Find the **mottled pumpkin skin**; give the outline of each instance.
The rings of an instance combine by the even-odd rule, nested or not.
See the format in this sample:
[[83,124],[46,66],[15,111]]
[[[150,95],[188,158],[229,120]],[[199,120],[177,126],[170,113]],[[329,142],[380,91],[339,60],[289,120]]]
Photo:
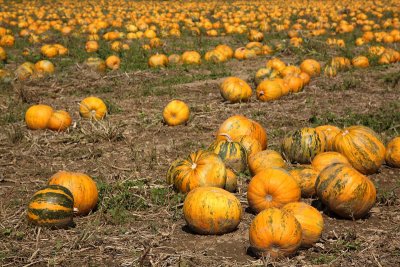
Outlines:
[[186,193],[197,187],[211,186],[214,187],[225,188],[227,174],[225,165],[220,157],[216,154],[210,151],[199,150],[199,151],[190,154],[188,158],[179,162],[177,162],[174,168],[170,170],[174,186],[175,190],[182,193]]
[[269,256],[273,258],[279,258],[289,256],[295,253],[301,244],[302,238],[302,230],[300,224],[292,214],[277,208],[269,208],[259,213],[252,222],[249,231],[249,239],[252,251],[258,256]]
[[287,212],[293,215],[300,224],[302,231],[302,239],[301,246],[306,247],[310,247],[314,244],[319,240],[323,230],[324,226],[324,222],[323,218],[321,214],[318,210],[311,206],[303,202],[294,202],[285,205],[282,210]]
[[245,149],[239,142],[235,142],[231,140],[216,140],[210,145],[209,150],[213,152],[218,155],[223,161],[227,167],[239,173],[245,171],[247,167],[247,154]]
[[230,170],[232,169],[227,168],[227,174],[226,183],[224,189],[232,193],[236,192],[237,188],[238,180],[237,176],[234,171]]
[[331,210],[342,217],[352,219],[352,218],[356,219],[364,217],[367,214],[374,204],[376,200],[376,190],[374,185],[367,177],[348,165],[338,163],[329,166],[320,173],[316,181],[316,191],[317,195],[326,206]]
[[242,214],[242,208],[239,200],[231,193],[223,189],[214,187],[198,187],[190,192],[185,199],[183,209],[184,219],[191,230],[198,234],[213,235],[225,234],[231,232],[237,228],[241,220]]
[[98,192],[96,184],[94,180],[86,174],[74,172],[59,171],[51,177],[48,183],[50,185],[60,185],[65,187],[70,190],[73,196],[74,200],[74,206],[77,210],[76,215],[86,215],[92,210],[96,207],[98,200]]
[[252,90],[250,86],[243,80],[239,78],[235,77],[228,77],[221,83],[220,87],[220,91],[221,95],[223,98],[231,103],[245,102],[249,100],[252,94]]
[[341,132],[341,129],[335,126],[331,125],[323,125],[315,128],[316,131],[323,134],[325,138],[325,151],[333,151],[333,143],[335,138],[337,134]]
[[241,115],[235,115],[230,117],[222,123],[219,129],[216,134],[218,140],[224,139],[223,134],[229,135],[233,140],[237,140],[238,136],[248,135],[258,140],[264,150],[267,146],[267,134],[264,128],[258,123]]
[[49,227],[56,228],[63,228],[71,225],[73,221],[73,207],[74,201],[72,193],[66,188],[62,186],[56,185],[50,185],[43,189],[36,192],[33,196],[28,206],[27,217],[29,222],[36,225]]
[[315,195],[315,182],[318,176],[319,172],[318,172],[313,169],[307,168],[303,168],[305,169],[295,169],[288,171],[291,175],[296,181],[300,187],[301,191],[301,196],[305,198],[311,197]]
[[397,137],[393,139],[388,143],[386,151],[386,155],[385,157],[387,165],[397,168],[400,168],[400,137]]
[[337,163],[347,164],[351,165],[347,158],[340,153],[330,151],[332,152],[324,152],[319,154],[313,159],[312,164],[311,163],[313,169],[317,171],[318,173],[328,166]]
[[244,136],[240,136],[234,141],[238,141],[245,149],[247,154],[248,159],[253,155],[257,154],[258,152],[262,151],[262,148],[260,142],[256,139],[252,137],[247,135],[242,135]]
[[28,109],[25,114],[25,121],[29,129],[33,129],[34,130],[39,129],[43,129],[47,128],[48,124],[49,121],[54,111],[50,106],[41,104],[39,105],[34,105],[29,108]]
[[277,152],[273,150],[263,150],[256,154],[250,157],[249,156],[248,162],[250,171],[252,175],[254,175],[265,169],[271,168],[273,167],[282,168],[286,168],[286,164],[284,160],[281,155]]
[[247,197],[249,205],[253,211],[258,212],[271,207],[275,207],[279,208],[288,203],[299,201],[301,196],[301,191],[299,186],[292,176],[285,170],[280,168],[269,168],[260,172],[252,178],[248,186]]
[[334,150],[341,153],[347,158],[354,168],[364,174],[371,174],[376,173],[384,162],[386,149],[376,133],[372,129],[362,126],[352,126],[343,130],[343,132],[335,137],[334,144]]
[[184,159],[181,159],[179,158],[172,162],[167,172],[166,179],[167,184],[170,185],[174,184],[174,175],[175,167]]
[[285,157],[289,161],[293,163],[298,162],[296,163],[306,164],[310,163],[313,158],[319,153],[324,152],[325,146],[325,140],[317,132],[314,128],[302,128],[302,129],[291,132],[286,135],[282,143],[282,152]]

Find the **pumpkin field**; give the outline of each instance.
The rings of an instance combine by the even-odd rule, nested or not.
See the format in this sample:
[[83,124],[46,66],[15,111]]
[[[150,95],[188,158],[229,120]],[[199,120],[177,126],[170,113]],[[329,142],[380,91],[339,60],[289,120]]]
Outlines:
[[385,266],[400,266],[400,0],[325,0],[140,1],[126,0],[0,0],[0,266]]

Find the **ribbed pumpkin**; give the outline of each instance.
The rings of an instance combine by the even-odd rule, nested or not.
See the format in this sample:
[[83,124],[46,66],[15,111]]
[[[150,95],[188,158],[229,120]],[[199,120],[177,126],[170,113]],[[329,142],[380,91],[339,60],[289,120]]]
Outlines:
[[284,160],[281,155],[277,152],[273,150],[263,150],[249,157],[248,162],[250,171],[252,175],[254,175],[265,169],[272,168],[270,167],[286,168],[286,164]]
[[365,68],[369,67],[369,61],[367,57],[363,56],[358,56],[354,58],[353,58],[351,62],[354,67],[361,68]]
[[55,131],[63,131],[67,129],[71,124],[72,123],[72,119],[68,112],[63,110],[56,110],[51,116],[48,122],[48,129]]
[[352,127],[345,128],[341,134],[336,135],[334,142],[334,150],[341,153],[347,158],[354,168],[364,174],[372,174],[377,172],[384,161],[385,157],[385,147],[376,133],[371,129],[364,126],[350,126]]
[[167,172],[166,179],[167,184],[169,185],[173,185],[174,183],[174,177],[175,173],[173,172],[177,169],[175,167],[183,161],[183,160],[179,158],[175,160],[171,163],[171,164]]
[[387,165],[398,168],[400,168],[400,137],[396,137],[389,142],[387,146],[386,153],[385,157]]
[[313,159],[312,164],[311,163],[313,169],[317,171],[318,173],[328,166],[336,163],[349,164],[350,166],[350,163],[345,156],[344,157],[341,153],[335,152],[324,152],[319,154]]
[[245,102],[249,100],[252,94],[252,92],[251,88],[246,82],[239,78],[235,77],[228,77],[221,83],[220,88],[220,92],[222,97],[226,100],[230,102],[230,103]]
[[184,102],[180,100],[171,100],[165,107],[162,114],[163,115],[163,119],[166,124],[170,126],[175,126],[180,125],[185,123],[189,120],[190,116],[190,110],[188,105]]
[[257,71],[255,77],[255,82],[257,85],[261,83],[263,81],[268,79],[272,79],[280,77],[279,72],[272,68],[268,67],[266,68],[262,68]]
[[228,191],[228,192],[232,192],[232,193],[236,192],[237,188],[237,176],[233,170],[232,172],[232,170],[228,168],[226,169],[227,173],[226,181],[224,189]]
[[367,177],[348,165],[339,163],[328,166],[320,173],[316,181],[316,191],[317,195],[326,206],[331,210],[342,217],[358,219],[366,215],[375,203],[376,199],[376,190],[374,185]]
[[267,146],[267,134],[264,128],[258,123],[241,115],[234,115],[225,120],[221,125],[217,133],[216,132],[217,139],[224,139],[223,134],[228,134],[233,140],[237,140],[238,136],[248,135],[258,140],[264,150]]
[[25,114],[25,121],[29,129],[33,129],[34,130],[39,129],[43,129],[47,128],[48,124],[49,121],[54,111],[53,108],[47,105],[40,104],[38,105],[34,105],[29,108],[28,109]]
[[325,138],[325,151],[333,151],[333,142],[337,134],[341,132],[341,129],[335,126],[329,125],[323,125],[315,128],[316,131],[323,134]]
[[102,120],[106,115],[107,111],[107,107],[103,101],[99,98],[97,97],[91,96],[82,100],[79,105],[79,112],[82,117],[94,120]]
[[29,222],[39,226],[44,226],[57,228],[61,228],[69,226],[73,223],[73,207],[74,201],[72,193],[66,188],[62,186],[56,185],[50,185],[43,189],[36,192],[33,196],[28,206],[27,217]]
[[241,221],[242,209],[240,202],[233,194],[223,189],[214,187],[199,187],[189,192],[184,201],[183,210],[184,218],[190,229],[196,233],[210,235],[224,234],[235,230]]
[[299,186],[301,190],[301,196],[305,198],[311,197],[315,195],[315,182],[318,176],[319,172],[315,171],[314,169],[308,168],[297,168],[289,171],[290,175],[295,179]]
[[94,180],[86,174],[82,173],[73,172],[59,171],[51,177],[48,183],[50,185],[60,185],[65,187],[70,190],[73,196],[74,202],[74,206],[77,210],[77,215],[86,215],[96,207],[98,200],[98,192],[96,184]]
[[279,99],[282,95],[282,89],[281,85],[277,81],[271,80],[263,80],[257,87],[256,91],[257,99],[261,101],[270,101]]
[[324,151],[325,147],[325,141],[317,132],[314,128],[304,128],[288,133],[284,138],[282,144],[282,152],[285,157],[289,161],[293,163],[295,162],[305,164],[310,163],[313,158],[318,154]]
[[173,182],[175,190],[179,192],[186,193],[197,187],[210,186],[224,188],[226,181],[226,168],[221,158],[216,154],[210,151],[199,150],[199,151],[190,154],[187,159],[178,162],[174,162],[174,167],[170,171],[172,178],[168,179]]
[[213,152],[218,155],[223,161],[227,167],[239,173],[244,171],[247,167],[247,155],[246,151],[242,145],[238,142],[234,142],[232,139],[228,138],[227,140],[216,140],[210,145],[209,150]]
[[270,208],[261,212],[255,217],[250,226],[249,233],[249,239],[252,251],[258,256],[277,258],[288,256],[295,253],[301,244],[302,238],[302,230],[300,224],[292,214],[277,208]]
[[305,247],[309,247],[316,243],[320,239],[324,226],[324,222],[323,218],[321,214],[318,210],[311,206],[303,202],[294,202],[285,205],[282,210],[287,212],[293,215],[300,224],[302,231],[302,239],[301,246]]
[[238,142],[245,148],[248,160],[251,156],[252,156],[256,154],[261,151],[263,150],[259,141],[253,137],[246,135],[242,135],[244,136],[239,136],[237,139]]
[[303,61],[300,66],[301,71],[306,73],[310,75],[311,77],[318,76],[319,76],[320,72],[321,72],[321,68],[320,63],[315,60],[311,59],[307,59]]
[[281,207],[288,203],[299,201],[301,195],[301,191],[299,186],[292,176],[286,171],[280,168],[269,168],[261,171],[252,178],[248,186],[247,197],[250,208],[257,213],[265,209],[272,207]]

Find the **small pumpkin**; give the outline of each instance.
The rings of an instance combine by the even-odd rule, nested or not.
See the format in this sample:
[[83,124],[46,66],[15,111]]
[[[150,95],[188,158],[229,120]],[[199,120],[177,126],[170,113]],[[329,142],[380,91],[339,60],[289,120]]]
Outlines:
[[286,67],[286,63],[281,60],[278,58],[274,58],[269,60],[268,60],[266,64],[266,67],[269,67],[274,69],[280,72]]
[[320,239],[324,226],[324,222],[323,218],[321,214],[318,210],[311,206],[303,202],[295,202],[291,203],[288,203],[281,209],[293,215],[300,224],[302,231],[302,237],[301,246],[306,247],[310,247],[314,244]]
[[220,92],[222,97],[226,100],[230,102],[230,103],[245,102],[249,100],[252,94],[252,91],[250,86],[243,80],[239,78],[235,77],[228,77],[221,83],[220,88]]
[[42,76],[47,74],[51,74],[54,73],[55,69],[54,64],[51,62],[47,60],[40,60],[42,61],[38,61],[35,65],[35,72],[38,76]]
[[286,168],[286,164],[284,160],[281,155],[277,152],[273,150],[263,150],[249,157],[248,162],[250,171],[252,175],[255,175],[261,171],[265,169],[272,168],[270,167]]
[[46,129],[48,125],[50,119],[54,111],[53,108],[47,105],[40,104],[38,105],[34,105],[29,108],[28,109],[25,114],[25,121],[27,125],[28,128],[33,130],[42,129]]
[[363,56],[358,56],[352,59],[352,64],[354,67],[361,68],[365,68],[369,67],[369,61],[367,57]]
[[62,171],[59,171],[51,177],[48,183],[50,185],[58,185],[63,186],[70,190],[73,196],[74,202],[74,206],[77,215],[86,215],[96,207],[98,200],[98,192],[96,184],[94,180],[86,174],[82,173]]
[[297,93],[303,90],[304,84],[303,79],[297,76],[293,75],[289,75],[285,77],[285,81],[288,87],[290,92],[295,93]]
[[302,231],[301,226],[293,215],[277,208],[269,208],[259,213],[253,220],[250,226],[249,233],[249,239],[252,251],[258,256],[277,258],[289,256],[295,253],[301,245],[302,239]]
[[149,67],[154,68],[161,67],[165,67],[167,66],[169,61],[167,56],[163,54],[155,54],[157,55],[153,55],[149,58],[148,63]]
[[65,187],[57,185],[50,185],[36,192],[31,199],[28,206],[27,217],[29,222],[35,225],[56,228],[62,228],[70,226],[73,224],[73,217],[74,199],[70,190]]
[[385,157],[387,165],[397,168],[400,168],[400,137],[396,137],[390,141],[387,146]]
[[5,48],[0,47],[0,61],[6,61],[7,59],[7,54],[5,50],[3,49]]
[[221,51],[228,59],[232,58],[234,53],[231,47],[227,45],[223,44],[222,44],[215,46],[215,50]]
[[63,110],[58,110],[54,112],[53,112],[48,122],[48,124],[47,128],[54,131],[63,131],[67,129],[71,124],[72,123],[72,119],[68,112]]
[[301,191],[299,186],[292,176],[286,171],[280,168],[269,168],[261,171],[252,178],[248,186],[247,197],[250,208],[257,213],[263,210],[271,207],[275,207],[279,208],[288,203],[299,201],[301,196]]
[[182,60],[181,56],[177,54],[170,54],[172,55],[168,56],[168,60],[169,64],[174,65],[182,64],[183,63]]
[[191,230],[198,234],[211,235],[218,235],[231,232],[237,228],[241,220],[242,214],[242,208],[239,200],[231,193],[223,189],[215,187],[198,187],[189,192],[184,201],[183,208],[184,219]]
[[316,181],[316,191],[317,195],[325,205],[327,205],[330,210],[344,218],[355,219],[362,218],[367,214],[374,204],[376,200],[376,190],[374,184],[365,176],[349,165],[337,163],[327,167],[321,171]]
[[322,170],[330,165],[337,163],[347,164],[351,165],[347,158],[340,153],[331,151],[332,152],[324,152],[319,154],[313,159],[312,164],[312,168],[318,172],[321,172]]
[[102,120],[106,115],[107,111],[107,107],[104,102],[100,98],[92,96],[91,96],[82,100],[79,105],[79,112],[82,117],[94,120]]
[[228,59],[224,53],[219,50],[214,50],[216,49],[212,50],[207,52],[206,53],[204,57],[206,61],[216,63],[221,63],[227,61]]
[[89,58],[83,63],[91,69],[100,73],[102,73],[106,71],[106,64],[104,60],[99,58],[95,58],[91,57],[92,58]]
[[172,101],[168,103],[165,107],[163,111],[163,118],[165,123],[170,126],[175,126],[180,125],[185,123],[189,120],[190,114],[190,110],[187,104],[184,102],[180,100],[172,100]]
[[195,65],[201,64],[201,56],[198,52],[194,51],[187,51],[182,54],[182,60],[184,64]]
[[247,167],[247,154],[244,148],[239,142],[235,142],[228,136],[227,140],[217,140],[212,143],[208,149],[218,155],[219,155],[227,167],[239,173],[243,172]]
[[108,57],[107,57],[105,61],[107,68],[111,69],[112,70],[116,70],[120,68],[121,60],[118,56],[112,55]]
[[300,67],[301,71],[306,73],[312,77],[319,76],[321,71],[321,67],[318,61],[317,61],[313,59],[305,59],[300,65]]
[[305,198],[311,197],[315,195],[315,182],[318,176],[319,172],[313,169],[309,168],[297,168],[289,171],[290,175],[295,179],[299,186],[301,190],[301,196]]

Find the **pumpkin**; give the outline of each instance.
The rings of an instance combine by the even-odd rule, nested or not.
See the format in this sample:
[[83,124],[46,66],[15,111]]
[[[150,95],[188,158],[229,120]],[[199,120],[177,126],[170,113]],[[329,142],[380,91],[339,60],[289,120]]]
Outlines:
[[325,151],[333,151],[333,142],[337,134],[341,132],[340,128],[330,125],[323,125],[315,128],[316,131],[321,134],[321,137],[323,134],[325,141]]
[[290,92],[297,93],[301,91],[302,91],[303,87],[304,87],[304,83],[302,78],[301,78],[297,76],[289,75],[284,78],[286,79],[284,79],[288,87]]
[[315,195],[315,182],[318,176],[319,172],[313,169],[309,168],[297,168],[289,171],[290,175],[295,179],[299,186],[301,190],[301,196],[305,198],[311,197]]
[[48,125],[50,119],[54,111],[53,108],[47,105],[40,104],[38,105],[34,105],[29,108],[28,109],[25,114],[25,121],[27,125],[28,128],[33,130],[40,129],[46,129]]
[[82,100],[79,105],[79,112],[82,117],[94,120],[102,120],[106,115],[107,111],[107,107],[103,101],[99,98],[97,97],[91,96]]
[[246,135],[242,135],[244,136],[239,136],[236,140],[245,148],[248,160],[252,155],[258,154],[257,153],[263,150],[259,141],[253,137]]
[[233,53],[234,53],[232,49],[232,48],[227,45],[223,44],[222,44],[215,46],[215,50],[217,50],[221,52],[229,59],[233,57]]
[[299,163],[304,164],[310,163],[313,158],[318,154],[324,151],[325,145],[325,141],[317,132],[314,128],[304,128],[291,132],[290,132],[284,137],[281,148],[283,154],[287,160],[293,163],[295,162]]
[[355,169],[364,174],[372,174],[377,172],[384,161],[385,157],[385,147],[376,133],[371,129],[364,126],[350,126],[352,127],[345,128],[342,133],[336,135],[333,145],[334,150],[344,155]]
[[264,38],[264,34],[261,32],[254,30],[252,30],[249,32],[248,39],[251,42],[262,42]]
[[171,54],[168,58],[168,60],[169,64],[174,65],[181,64],[183,63],[182,60],[181,56],[177,54]]
[[230,103],[245,102],[249,100],[252,94],[252,92],[251,88],[246,82],[239,78],[235,77],[228,77],[221,83],[220,88],[220,92],[222,97],[226,100],[230,102]]
[[237,60],[242,60],[246,59],[246,53],[247,49],[244,47],[241,47],[237,48],[234,52],[234,58],[239,59]]
[[285,257],[295,253],[301,245],[302,237],[302,231],[301,226],[293,215],[285,211],[275,208],[269,208],[259,213],[253,220],[250,226],[249,233],[249,239],[252,252],[258,256],[276,258]]
[[227,140],[217,140],[212,143],[208,149],[218,155],[219,155],[227,167],[239,173],[243,172],[247,167],[247,156],[246,151],[242,145],[238,142],[235,142],[228,136]]
[[305,59],[300,65],[300,67],[301,71],[306,73],[312,77],[319,76],[321,71],[321,67],[319,63],[315,60],[311,59]]
[[184,218],[187,224],[192,231],[199,234],[212,235],[218,235],[231,232],[237,228],[241,220],[242,214],[242,208],[239,200],[231,193],[223,189],[215,187],[198,187],[189,192],[185,199],[183,206],[183,210]]
[[99,58],[91,58],[93,57],[89,58],[83,63],[91,69],[98,72],[102,73],[106,71],[106,66],[107,68],[105,61]]
[[288,203],[281,209],[293,215],[299,223],[301,227],[302,231],[302,237],[301,246],[306,247],[310,247],[314,244],[320,239],[324,226],[324,222],[323,218],[321,214],[318,210],[311,206],[303,202],[295,202],[291,203]]
[[186,193],[197,187],[206,186],[210,186],[223,188],[226,183],[226,178],[227,174],[225,165],[220,157],[216,154],[210,151],[199,150],[199,151],[190,154],[187,159],[178,162],[174,162],[174,167],[170,171],[172,178],[169,179],[173,181],[175,190],[179,192]]
[[387,146],[385,157],[387,165],[397,168],[400,168],[400,137],[396,137],[389,142]]
[[299,186],[292,176],[284,169],[273,167],[275,168],[268,168],[261,171],[253,177],[248,185],[247,197],[250,208],[257,213],[263,210],[271,207],[275,207],[279,208],[288,203],[299,201],[301,196],[301,191]]
[[73,196],[74,202],[74,206],[77,215],[86,215],[96,207],[98,200],[98,192],[96,184],[94,180],[86,174],[73,172],[59,171],[51,177],[48,183],[50,185],[58,185],[63,186],[70,190]]
[[67,129],[71,124],[72,123],[72,119],[68,112],[67,112],[63,110],[58,110],[53,113],[52,114],[48,122],[47,128],[54,131],[63,131]]
[[282,76],[283,77],[297,75],[301,73],[302,72],[299,67],[292,65],[288,65],[290,66],[287,66],[283,69],[280,71],[280,73]]
[[367,214],[374,204],[376,200],[376,190],[374,184],[365,176],[349,165],[337,163],[329,166],[322,170],[317,178],[315,187],[317,195],[326,206],[332,211],[340,216],[345,218],[356,219],[364,217]]
[[206,52],[206,53],[204,57],[206,61],[216,63],[221,63],[227,61],[228,59],[223,52],[222,52],[218,50],[213,50]]
[[266,67],[274,68],[272,69],[274,69],[278,71],[279,72],[280,72],[284,69],[286,68],[286,64],[281,60],[277,58],[274,58],[272,59],[268,61],[267,60]]
[[48,45],[44,45],[41,47],[41,51],[42,55],[47,56],[45,57],[51,58],[56,57],[58,55],[58,51],[57,47],[56,47],[52,45],[46,44]]
[[86,52],[90,53],[95,52],[97,52],[99,49],[99,45],[97,41],[91,40],[93,41],[87,41],[85,45],[85,48]]
[[46,74],[50,74],[54,73],[55,69],[53,63],[47,60],[40,60],[42,61],[38,61],[35,65],[35,69],[36,73],[38,76],[42,76]]
[[29,222],[36,225],[41,226],[45,226],[55,228],[62,228],[72,226],[73,222],[73,208],[74,200],[71,191],[66,188],[62,186],[56,185],[50,185],[36,192],[31,199],[28,206],[27,217]]
[[185,123],[189,120],[190,114],[190,110],[187,104],[184,102],[180,100],[172,100],[172,101],[168,103],[165,107],[163,111],[163,118],[165,123],[170,126],[175,126],[180,125]]
[[324,75],[331,78],[336,76],[337,74],[337,67],[334,65],[326,65],[324,69]]
[[274,167],[285,168],[286,164],[281,155],[277,152],[273,150],[263,150],[249,157],[248,162],[250,171],[252,175],[255,175],[261,171],[268,168]]
[[33,63],[29,62],[25,62],[18,67],[15,72],[16,76],[19,80],[25,80],[32,76],[34,74],[35,70],[35,66]]
[[278,99],[282,96],[282,87],[280,83],[276,81],[272,80],[263,80],[257,87],[256,92],[257,98],[261,101],[270,101]]
[[350,68],[351,64],[351,62],[348,58],[344,57],[333,57],[331,61],[331,66],[332,66],[339,70],[344,70]]
[[302,72],[298,75],[303,81],[304,86],[308,85],[310,81],[310,75],[305,72]]
[[351,60],[353,66],[359,68],[365,68],[369,67],[369,61],[367,57],[363,56],[358,56],[354,58],[353,57],[352,62]]
[[179,158],[175,160],[174,160],[171,164],[167,172],[166,179],[167,184],[169,185],[173,185],[174,181],[174,171],[176,170],[175,167],[183,160]]
[[149,67],[155,68],[160,67],[164,67],[168,65],[168,57],[166,55],[162,54],[155,54],[157,55],[153,55],[149,58],[148,63]]
[[325,168],[330,165],[337,163],[348,164],[350,164],[346,157],[341,154],[337,152],[324,152],[317,155],[312,161],[312,168],[318,172],[320,172]]
[[216,134],[217,139],[222,139],[226,138],[222,134],[226,134],[230,136],[232,140],[236,140],[240,136],[247,135],[252,137],[259,141],[263,150],[267,147],[267,134],[264,128],[258,123],[241,115],[234,115],[225,120],[221,125],[219,129]]
[[112,55],[108,57],[107,58],[105,61],[107,68],[112,69],[110,70],[114,70],[119,69],[121,63],[121,59],[118,56]]
[[263,81],[267,79],[272,79],[280,77],[280,76],[279,72],[272,68],[268,67],[269,68],[262,68],[257,71],[255,77],[255,82],[257,85],[261,83]]
[[13,80],[13,76],[11,72],[9,70],[1,69],[0,70],[0,83],[9,83]]
[[226,169],[227,173],[226,181],[224,189],[232,193],[236,192],[237,188],[237,180],[238,180],[237,176],[233,170],[232,172],[232,170],[228,168]]
[[253,50],[256,55],[258,55],[262,54],[262,45],[263,47],[262,43],[258,42],[248,42],[250,43],[246,44],[245,48],[248,50]]
[[7,59],[7,54],[5,50],[3,49],[5,48],[0,47],[0,61],[6,61]]
[[198,52],[194,51],[187,51],[182,54],[182,60],[184,64],[192,64],[196,65],[201,64],[201,56]]

